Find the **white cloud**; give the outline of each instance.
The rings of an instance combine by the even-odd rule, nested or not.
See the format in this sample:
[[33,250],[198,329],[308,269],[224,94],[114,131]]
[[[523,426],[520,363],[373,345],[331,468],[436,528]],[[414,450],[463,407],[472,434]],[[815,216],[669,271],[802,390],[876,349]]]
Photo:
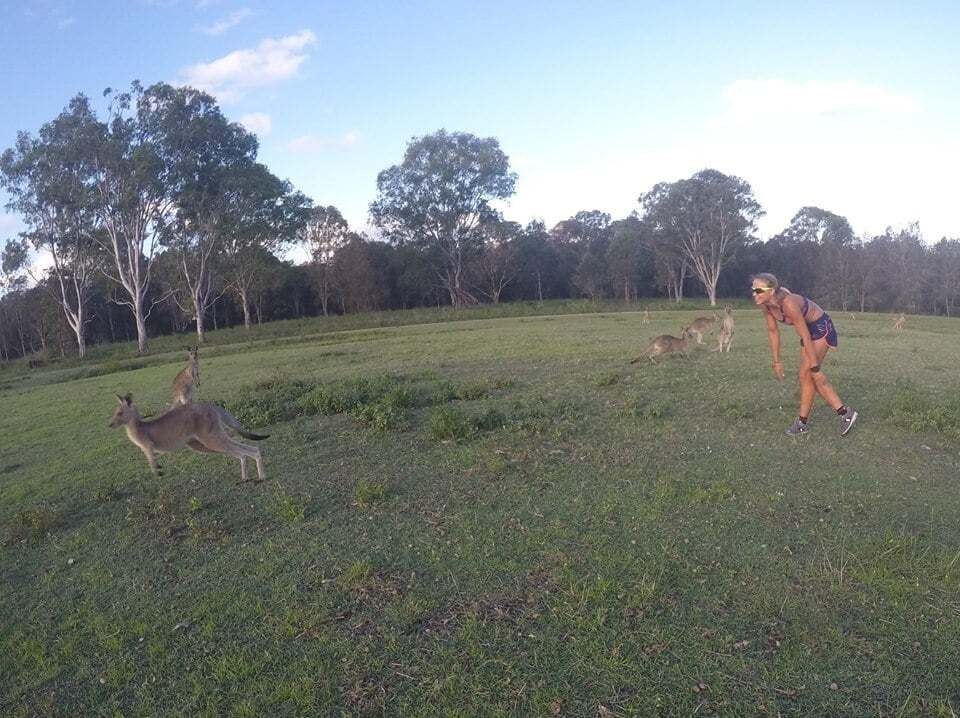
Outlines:
[[12,238],[20,232],[24,230],[24,226],[18,215],[4,213],[0,215],[0,244],[7,239]]
[[212,36],[217,36],[222,34],[241,23],[245,19],[253,14],[249,8],[242,8],[219,20],[208,26],[202,26],[198,28],[200,32]]
[[272,119],[270,115],[265,113],[250,113],[240,117],[239,123],[249,131],[261,137],[268,135],[272,129]]
[[726,86],[723,91],[727,109],[721,119],[737,122],[765,119],[775,116],[804,117],[833,115],[858,111],[889,114],[901,114],[914,112],[918,109],[914,100],[908,97],[895,94],[881,88],[852,81],[840,82],[809,81],[805,82],[792,82],[782,79],[738,80]]
[[210,92],[224,102],[236,100],[249,90],[275,84],[295,76],[303,62],[307,59],[306,48],[317,42],[313,31],[305,30],[297,34],[275,39],[269,38],[260,42],[256,48],[237,50],[211,62],[195,64],[181,70],[181,76],[185,84]]
[[305,135],[291,140],[287,145],[287,149],[296,152],[317,152],[329,149],[343,149],[353,146],[357,140],[357,133],[350,131],[338,138],[325,138],[315,135]]

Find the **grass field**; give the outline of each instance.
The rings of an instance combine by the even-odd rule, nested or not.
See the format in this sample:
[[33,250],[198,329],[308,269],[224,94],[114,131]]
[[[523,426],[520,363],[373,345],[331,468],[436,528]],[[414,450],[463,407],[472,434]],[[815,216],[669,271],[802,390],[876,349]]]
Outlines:
[[[165,477],[150,477],[145,459],[120,431],[106,428],[119,393],[130,391],[143,414],[161,411],[182,356],[173,352],[127,363],[103,348],[98,365],[8,374],[0,394],[0,714],[14,716],[283,715],[752,716],[955,716],[960,709],[960,321],[914,316],[896,333],[888,316],[839,317],[840,347],[823,366],[842,398],[862,413],[851,435],[841,439],[833,412],[818,402],[807,437],[784,436],[797,408],[795,385],[773,380],[761,318],[739,308],[733,352],[720,355],[695,346],[689,357],[627,365],[654,334],[677,331],[694,311],[656,311],[649,326],[631,312],[529,316],[307,332],[255,342],[214,334],[201,355],[200,399],[225,403],[250,428],[272,434],[262,445],[269,482],[240,485],[237,460],[183,452],[161,458]],[[784,334],[786,369],[797,367],[796,339]]]

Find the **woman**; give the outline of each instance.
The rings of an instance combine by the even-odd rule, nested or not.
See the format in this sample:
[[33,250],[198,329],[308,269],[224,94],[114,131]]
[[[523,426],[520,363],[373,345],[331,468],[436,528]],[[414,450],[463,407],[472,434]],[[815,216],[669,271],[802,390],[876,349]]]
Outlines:
[[773,360],[773,372],[780,381],[784,379],[784,370],[780,358],[780,342],[778,322],[792,325],[800,338],[801,352],[799,373],[800,403],[798,419],[785,431],[789,435],[799,435],[808,432],[807,421],[815,394],[819,394],[836,412],[840,419],[840,434],[846,436],[859,416],[857,412],[843,404],[821,370],[821,365],[829,348],[837,346],[837,334],[829,315],[815,303],[780,286],[776,276],[766,273],[751,276],[751,289],[754,301],[763,311]]

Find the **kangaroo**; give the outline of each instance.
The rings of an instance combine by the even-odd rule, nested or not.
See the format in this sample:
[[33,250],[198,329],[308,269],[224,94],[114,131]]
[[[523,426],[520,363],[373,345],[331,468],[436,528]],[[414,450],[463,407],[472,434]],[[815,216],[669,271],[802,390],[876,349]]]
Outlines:
[[680,352],[685,356],[688,345],[688,330],[681,328],[681,338],[677,338],[670,335],[660,335],[653,339],[647,349],[639,356],[629,362],[633,364],[638,362],[647,357],[651,363],[656,364],[654,358],[663,354],[675,352]]
[[712,327],[715,321],[715,318],[699,317],[692,322],[684,331],[690,336],[696,335],[698,344],[703,344],[703,334],[709,330],[712,334]]
[[199,386],[199,380],[198,345],[192,349],[188,347],[185,348],[188,353],[188,364],[174,378],[172,390],[174,405],[192,403],[195,395],[195,388]]
[[721,326],[718,335],[718,346],[710,351],[729,352],[733,337],[734,331],[734,320],[732,314],[732,305],[726,305],[724,311],[725,313],[721,322]]
[[190,403],[177,405],[155,419],[143,420],[132,402],[131,393],[124,396],[117,395],[118,405],[109,424],[113,428],[124,426],[129,439],[143,451],[153,473],[158,477],[163,475],[156,459],[157,454],[169,452],[186,446],[197,452],[221,453],[240,458],[241,482],[247,482],[245,458],[254,458],[257,467],[258,481],[264,481],[264,473],[260,448],[236,441],[226,431],[227,426],[243,436],[255,440],[264,440],[268,436],[255,434],[244,430],[238,420],[221,407],[204,403]]
[[645,308],[643,314],[642,324],[646,324],[650,323],[650,313],[648,308]]
[[897,330],[902,330],[905,322],[905,315],[902,311],[894,322],[894,328]]

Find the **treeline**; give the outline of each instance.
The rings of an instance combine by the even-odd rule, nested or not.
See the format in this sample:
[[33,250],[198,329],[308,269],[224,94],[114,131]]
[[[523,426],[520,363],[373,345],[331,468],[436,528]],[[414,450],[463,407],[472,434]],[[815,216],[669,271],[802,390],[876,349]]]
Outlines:
[[[600,211],[583,211],[551,228],[536,220],[523,225],[505,220],[496,205],[512,196],[517,178],[496,139],[443,131],[411,140],[401,162],[380,172],[370,215],[376,238],[350,228],[335,206],[318,205],[257,162],[257,139],[239,125],[227,121],[209,94],[159,83],[147,89],[135,82],[128,93],[105,93],[111,102],[103,119],[81,94],[35,135],[20,133],[14,146],[0,155],[0,183],[10,196],[8,208],[22,216],[28,230],[2,244],[0,274],[0,360],[35,354],[84,356],[87,343],[136,339],[140,353],[148,350],[148,336],[193,329],[201,342],[206,329],[322,314],[443,305],[581,297],[637,302],[649,297],[685,298],[744,295],[749,273],[772,270],[789,287],[842,310],[954,314],[960,295],[960,240],[944,238],[932,247],[923,243],[917,225],[871,237],[856,236],[846,218],[819,208],[803,207],[781,233],[763,243],[755,239],[756,221],[764,213],[746,181],[711,169],[639,192],[637,210],[618,220]],[[278,259],[297,245],[312,259],[302,266]],[[43,259],[46,271],[30,276],[31,256]]]

